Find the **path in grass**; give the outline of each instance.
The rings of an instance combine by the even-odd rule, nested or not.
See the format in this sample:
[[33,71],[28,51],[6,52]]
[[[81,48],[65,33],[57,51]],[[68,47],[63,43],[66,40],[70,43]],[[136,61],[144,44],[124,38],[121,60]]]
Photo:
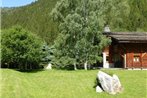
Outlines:
[[120,94],[114,95],[110,95],[106,93],[96,93],[94,88],[92,87],[95,85],[95,81],[98,70],[94,70],[86,71],[82,70],[76,71],[65,71],[57,70],[47,71],[29,72],[31,73],[25,72],[21,72],[13,70],[7,69],[1,69],[0,71],[2,75],[1,80],[1,90],[0,94],[1,94],[0,98],[147,98],[147,71],[138,71],[118,70],[103,70],[111,74],[115,73],[119,76],[123,86],[124,86],[124,92]]

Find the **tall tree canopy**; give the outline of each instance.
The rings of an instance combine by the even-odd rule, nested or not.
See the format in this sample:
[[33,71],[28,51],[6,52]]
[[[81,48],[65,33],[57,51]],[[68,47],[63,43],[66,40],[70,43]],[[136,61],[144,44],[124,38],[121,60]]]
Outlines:
[[[58,28],[60,33],[61,32],[59,36],[55,42],[56,54],[57,59],[59,60],[61,65],[63,64],[67,65],[72,63],[74,65],[78,64],[79,65],[85,65],[85,69],[87,68],[87,64],[93,64],[97,62],[97,61],[101,61],[101,57],[100,55],[102,51],[103,48],[110,43],[110,40],[103,36],[102,31],[104,24],[108,23],[110,18],[103,14],[105,13],[109,13],[107,11],[111,8],[112,8],[112,12],[116,11],[117,12],[112,15],[118,17],[116,16],[120,15],[117,8],[113,7],[114,4],[120,0],[113,1],[107,0],[62,0],[58,2],[57,3],[54,9],[52,10],[51,14],[53,18],[53,20],[57,21],[59,23]],[[121,18],[116,18],[116,20],[121,20]],[[107,4],[107,6],[104,5]]]

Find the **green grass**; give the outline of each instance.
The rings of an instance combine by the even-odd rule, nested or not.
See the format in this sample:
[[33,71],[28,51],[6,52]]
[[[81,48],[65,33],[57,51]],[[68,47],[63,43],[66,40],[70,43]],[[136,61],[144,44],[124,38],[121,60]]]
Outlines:
[[7,69],[1,69],[0,71],[2,76],[1,77],[1,84],[0,82],[1,89],[0,94],[1,94],[0,98],[147,98],[147,71],[141,71],[143,70],[138,71],[134,71],[130,70],[131,71],[125,70],[103,70],[106,72],[110,74],[114,73],[119,76],[119,77],[124,88],[124,91],[120,94],[114,95],[110,95],[104,92],[102,93],[96,93],[94,88],[92,87],[95,85],[95,81],[98,70],[92,70],[86,71],[82,70],[76,71],[70,71],[54,70],[48,71],[28,72],[21,72],[13,70]]

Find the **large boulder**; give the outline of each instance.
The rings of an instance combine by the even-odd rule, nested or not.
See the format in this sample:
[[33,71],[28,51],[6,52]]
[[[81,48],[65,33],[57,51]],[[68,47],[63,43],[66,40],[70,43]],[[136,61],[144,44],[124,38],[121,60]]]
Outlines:
[[99,71],[97,76],[98,76],[99,81],[104,91],[110,94],[114,94],[119,93],[122,91],[122,87],[118,77],[119,76],[115,75],[111,76],[101,71]]

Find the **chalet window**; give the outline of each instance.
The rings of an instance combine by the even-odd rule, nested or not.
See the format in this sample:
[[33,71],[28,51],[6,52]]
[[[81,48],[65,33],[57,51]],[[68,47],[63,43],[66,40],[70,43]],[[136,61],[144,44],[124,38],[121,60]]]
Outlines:
[[140,62],[140,55],[137,53],[135,53],[134,56],[134,62]]

